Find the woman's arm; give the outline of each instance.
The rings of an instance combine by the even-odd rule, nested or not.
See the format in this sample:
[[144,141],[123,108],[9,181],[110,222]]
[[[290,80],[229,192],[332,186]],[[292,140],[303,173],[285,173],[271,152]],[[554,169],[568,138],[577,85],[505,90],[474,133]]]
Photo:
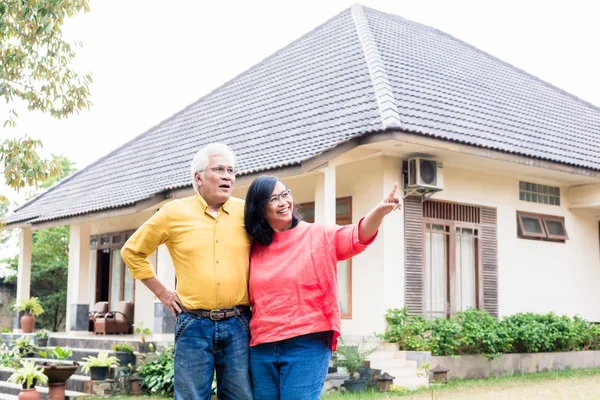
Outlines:
[[382,222],[384,217],[392,211],[401,209],[401,203],[398,197],[396,197],[396,191],[398,187],[398,183],[395,183],[391,191],[375,208],[371,210],[363,220],[359,227],[359,239],[361,243],[366,243],[376,234]]

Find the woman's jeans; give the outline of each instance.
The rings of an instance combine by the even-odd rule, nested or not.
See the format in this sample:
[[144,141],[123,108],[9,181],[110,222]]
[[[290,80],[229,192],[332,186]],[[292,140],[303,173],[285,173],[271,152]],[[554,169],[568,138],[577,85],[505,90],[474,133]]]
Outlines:
[[175,328],[175,337],[174,384],[175,400],[210,400],[213,377],[216,369],[218,400],[252,400],[252,386],[249,371],[249,323],[251,316],[250,311],[245,311],[238,316],[218,321],[214,321],[209,318],[202,318],[192,313],[184,312],[177,317]]
[[252,379],[254,387],[254,399],[259,400],[318,400],[325,381],[332,352],[332,331],[304,335],[276,342],[261,344],[250,348],[250,362]]

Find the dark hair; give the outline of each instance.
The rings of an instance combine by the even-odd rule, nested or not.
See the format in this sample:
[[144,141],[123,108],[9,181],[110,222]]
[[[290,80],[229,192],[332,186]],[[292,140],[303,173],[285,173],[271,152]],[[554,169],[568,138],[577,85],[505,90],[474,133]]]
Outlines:
[[[273,176],[260,176],[251,183],[246,196],[245,211],[244,219],[246,232],[255,240],[262,245],[270,245],[273,239],[274,232],[268,223],[265,216],[264,208],[276,185],[280,180]],[[302,219],[301,215],[298,211],[298,206],[294,203],[292,218],[292,228],[297,226]]]

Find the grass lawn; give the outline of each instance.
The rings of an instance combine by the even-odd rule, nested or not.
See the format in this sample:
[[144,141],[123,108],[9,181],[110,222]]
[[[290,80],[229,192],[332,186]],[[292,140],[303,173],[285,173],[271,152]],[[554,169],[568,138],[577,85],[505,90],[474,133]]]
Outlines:
[[[476,380],[455,380],[441,386],[435,386],[433,396],[430,390],[420,390],[404,394],[390,393],[386,394],[373,392],[358,394],[343,393],[326,396],[322,400],[378,400],[390,399],[423,400],[497,400],[520,400],[595,399],[600,398],[600,369],[583,369],[520,375]],[[117,400],[164,400],[164,398],[156,397],[132,397],[123,396],[110,398]],[[90,400],[102,400],[99,398],[90,398]]]
[[323,398],[328,400],[341,399],[367,399],[371,400],[380,399],[443,400],[490,400],[494,399],[511,400],[521,400],[526,399],[530,400],[577,399],[600,399],[600,369],[585,369],[583,370],[570,370],[519,375],[514,376],[483,379],[458,380],[450,381],[448,384],[434,387],[433,396],[430,390],[420,390],[404,394],[365,393],[361,395],[347,394],[335,394]]

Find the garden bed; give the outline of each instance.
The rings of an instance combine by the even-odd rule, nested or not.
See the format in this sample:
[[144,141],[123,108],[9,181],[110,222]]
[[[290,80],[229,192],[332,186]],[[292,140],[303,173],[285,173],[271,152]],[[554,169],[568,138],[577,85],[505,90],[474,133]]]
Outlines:
[[449,369],[448,379],[484,378],[496,376],[511,376],[517,374],[521,374],[563,370],[570,369],[600,368],[600,351],[574,351],[569,352],[528,353],[514,354],[504,354],[492,360],[480,355],[444,356],[431,356],[431,367],[441,366]]

